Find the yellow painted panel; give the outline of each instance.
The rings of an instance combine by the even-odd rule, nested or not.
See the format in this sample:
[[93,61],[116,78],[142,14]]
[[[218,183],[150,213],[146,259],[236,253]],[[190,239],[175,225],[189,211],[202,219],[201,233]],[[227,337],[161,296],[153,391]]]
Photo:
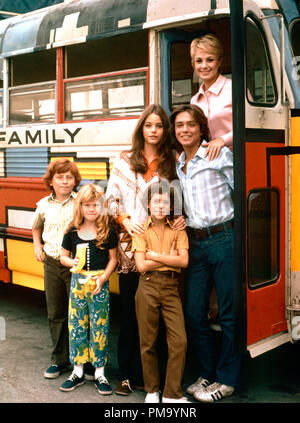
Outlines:
[[[34,254],[33,243],[16,240],[7,239],[7,249],[8,267],[12,272],[12,281],[13,283],[35,289],[44,290],[44,277],[43,264],[36,260]],[[109,281],[110,290],[112,293],[119,294],[119,280],[117,270],[112,275]]]
[[32,243],[16,240],[7,239],[7,251],[8,267],[12,272],[12,283],[40,290],[44,290],[43,269],[43,265],[35,259],[34,251]]
[[7,248],[8,268],[13,271],[15,270],[24,273],[28,273],[39,276],[43,276],[43,264],[37,261],[35,257],[34,252],[33,243],[17,240],[7,239]]
[[[108,175],[107,174],[106,162],[83,162],[77,161],[76,164],[80,172],[82,179],[87,179],[106,180]],[[57,157],[51,157],[51,162],[59,158],[60,159],[66,159],[72,161],[74,161],[74,157],[68,157],[61,156]]]
[[291,120],[291,144],[294,146],[299,146],[300,144],[300,116],[296,117],[292,117]]
[[63,159],[68,160],[72,162],[74,161],[74,157],[66,157],[60,156],[58,157],[51,157],[50,161],[52,162],[58,159]]
[[79,170],[82,177],[82,179],[87,179],[106,180],[107,178],[107,174],[106,163],[104,162],[76,162],[76,164]]
[[[300,272],[300,257],[299,253],[300,249],[300,206],[299,208],[300,200],[300,155],[294,154],[291,158],[291,271]],[[300,146],[300,117],[292,117],[291,120],[291,146]]]
[[30,288],[36,289],[39,290],[44,291],[44,279],[43,277],[39,277],[35,275],[31,275],[31,274],[14,271],[12,273],[12,283]]

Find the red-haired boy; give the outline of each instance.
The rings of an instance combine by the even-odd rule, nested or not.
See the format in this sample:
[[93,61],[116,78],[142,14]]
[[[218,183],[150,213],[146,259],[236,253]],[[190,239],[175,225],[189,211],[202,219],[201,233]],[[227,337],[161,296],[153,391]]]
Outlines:
[[35,256],[38,261],[43,262],[44,266],[44,282],[46,298],[48,319],[53,346],[51,357],[52,364],[44,373],[44,377],[50,379],[58,377],[62,372],[66,370],[69,364],[68,325],[68,302],[69,298],[71,274],[67,268],[60,264],[60,254],[63,235],[67,227],[73,218],[73,213],[74,203],[76,196],[75,190],[81,180],[81,176],[75,163],[65,159],[58,159],[50,163],[43,178],[44,183],[51,194],[41,199],[37,204],[32,224],[32,230]]

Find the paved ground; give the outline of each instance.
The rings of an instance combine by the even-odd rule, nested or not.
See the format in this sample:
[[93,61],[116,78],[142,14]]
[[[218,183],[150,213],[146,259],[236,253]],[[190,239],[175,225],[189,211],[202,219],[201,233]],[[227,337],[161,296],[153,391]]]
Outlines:
[[[35,404],[64,403],[96,404],[105,403],[105,410],[109,413],[113,413],[110,406],[119,407],[130,406],[143,403],[145,394],[141,392],[135,392],[126,398],[115,394],[104,397],[99,395],[92,382],[87,382],[82,386],[72,392],[64,393],[58,389],[68,374],[60,376],[57,380],[45,380],[42,375],[49,362],[51,344],[46,313],[44,293],[17,286],[0,283],[0,409],[2,404],[31,403]],[[243,366],[243,384],[240,390],[233,396],[223,400],[221,404],[280,403],[291,403],[300,404],[300,346],[287,344],[252,360],[245,354]],[[112,296],[111,307],[111,332],[109,361],[105,373],[114,389],[118,385],[119,375],[116,356],[116,344],[118,333],[118,310],[119,302],[117,296]],[[192,364],[189,360],[182,386],[185,388],[198,376],[193,374]],[[205,406],[194,401],[191,406],[197,408]]]

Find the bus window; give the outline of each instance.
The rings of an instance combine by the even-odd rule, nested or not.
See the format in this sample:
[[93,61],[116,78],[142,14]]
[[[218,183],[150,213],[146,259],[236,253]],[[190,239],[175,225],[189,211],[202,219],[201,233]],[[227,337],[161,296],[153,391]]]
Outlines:
[[274,189],[257,189],[251,191],[248,196],[248,226],[247,230],[248,242],[248,279],[249,287],[253,289],[266,284],[277,281],[279,271],[279,257],[278,253],[279,249],[279,193]]
[[67,47],[65,53],[65,75],[64,84],[65,106],[65,120],[86,120],[114,118],[139,115],[146,108],[147,98],[148,38],[148,34],[144,31],[119,36]]
[[28,87],[20,87],[9,89],[9,97],[10,101],[9,114],[9,125],[19,124],[32,123],[51,122],[55,121],[55,83],[47,84],[35,84]]
[[300,37],[300,20],[296,20],[294,21],[293,21],[290,27],[290,38],[293,51],[295,59],[295,64],[297,71],[298,76],[298,80],[300,80],[300,41],[299,43]]
[[148,66],[148,36],[147,31],[139,31],[128,34],[89,42],[82,44],[77,44],[66,47],[65,56],[65,78],[73,78],[83,76],[93,75],[124,70],[144,67]]
[[98,119],[139,115],[143,111],[146,106],[146,70],[141,72],[129,73],[107,76],[100,76],[96,78],[85,80],[77,80],[65,83],[65,120],[77,120]]
[[248,18],[246,22],[247,56],[247,64],[246,68],[247,76],[247,98],[249,103],[269,105],[274,105],[277,99],[274,86],[273,77],[271,72],[265,44],[262,36],[257,26]]
[[174,42],[171,46],[171,102],[172,108],[182,104],[189,104],[192,96],[197,92],[198,86],[198,78],[194,82],[193,73],[193,69],[191,64],[190,53],[190,43],[184,42]]
[[10,61],[9,108],[9,124],[19,124],[32,123],[51,122],[55,122],[55,89],[56,69],[56,54],[55,50],[50,50],[12,57]]

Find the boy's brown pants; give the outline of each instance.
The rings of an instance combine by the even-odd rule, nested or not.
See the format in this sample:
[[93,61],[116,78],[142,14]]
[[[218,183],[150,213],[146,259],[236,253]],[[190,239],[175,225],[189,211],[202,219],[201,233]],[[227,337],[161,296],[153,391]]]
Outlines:
[[154,271],[141,274],[138,289],[135,297],[137,318],[138,323],[145,390],[148,393],[158,392],[160,388],[159,368],[158,363],[156,347],[156,343],[159,327],[159,318],[161,313],[165,324],[168,349],[168,357],[165,383],[163,392],[163,396],[169,398],[182,398],[182,392],[181,385],[185,363],[187,341],[181,301],[178,289],[178,280],[176,272],[170,272]]
[[68,322],[68,309],[71,274],[69,269],[61,264],[60,261],[46,255],[44,263],[44,279],[47,308],[48,318],[53,347],[51,358],[52,364],[61,365],[67,365],[69,362],[69,345]]

